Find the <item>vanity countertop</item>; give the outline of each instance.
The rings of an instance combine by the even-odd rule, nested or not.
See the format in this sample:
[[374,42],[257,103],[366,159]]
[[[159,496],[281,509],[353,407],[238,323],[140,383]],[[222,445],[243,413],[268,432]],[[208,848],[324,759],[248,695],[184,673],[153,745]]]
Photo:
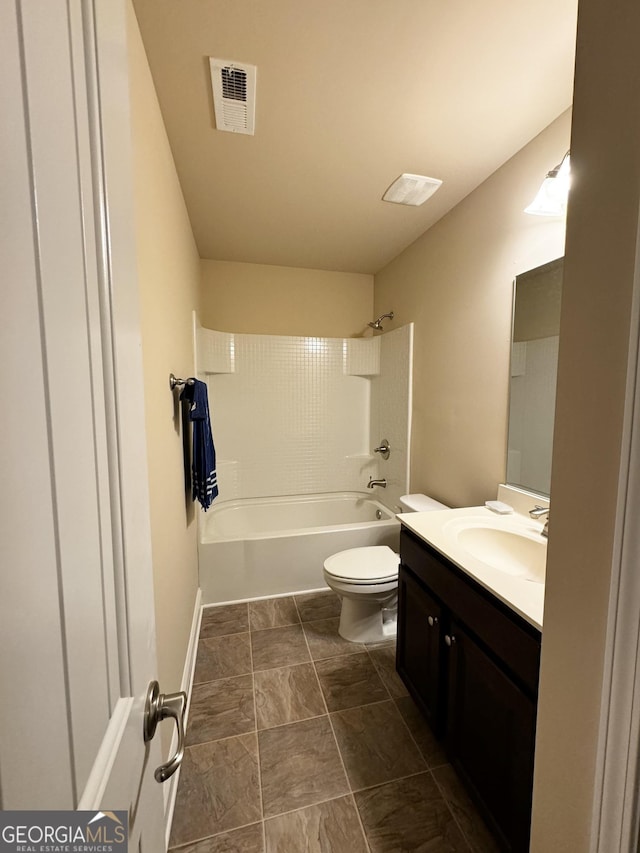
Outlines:
[[542,523],[516,513],[504,516],[498,515],[484,506],[428,512],[402,513],[396,515],[401,523],[535,627],[542,631],[545,583],[536,582],[500,569],[474,556],[460,542],[459,533],[462,528],[484,528],[518,534],[546,552],[546,541],[541,537]]

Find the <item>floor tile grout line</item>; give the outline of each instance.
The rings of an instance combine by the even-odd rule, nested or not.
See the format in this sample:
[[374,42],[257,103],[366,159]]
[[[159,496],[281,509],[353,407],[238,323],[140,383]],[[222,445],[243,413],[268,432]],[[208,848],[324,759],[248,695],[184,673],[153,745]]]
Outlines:
[[210,635],[202,635],[202,627],[198,636],[198,640],[210,640],[233,636],[240,634],[247,633],[251,632],[248,624],[247,627],[240,630],[235,630],[227,632],[221,633],[217,633]]
[[[376,675],[388,698],[381,700],[376,700],[373,702],[366,702],[361,705],[351,706],[336,710],[348,710],[352,707],[364,707],[367,705],[374,704],[380,701],[388,701],[392,698],[389,691],[373,661],[366,651],[361,653],[364,656],[366,656],[373,668]],[[314,665],[318,663],[324,663],[328,660],[335,660],[335,658],[330,658],[328,659],[322,659],[314,662]],[[352,658],[357,655],[354,654],[343,656]],[[328,712],[332,713],[333,711]]]
[[450,762],[448,761],[441,761],[443,762],[430,766],[429,765],[429,770],[432,772],[439,769],[443,767],[450,766]]
[[198,658],[200,657],[201,647],[201,643],[211,640],[226,639],[232,637],[241,637],[247,635],[249,648],[251,651],[251,634],[247,631],[243,631],[234,634],[224,635],[213,637],[198,637],[198,646],[196,652],[196,665],[194,669],[194,676],[193,687],[216,681],[222,680],[222,678],[229,678],[238,677],[244,675],[251,674],[252,670],[244,672],[237,673],[234,675],[223,676],[220,678],[208,679],[205,681],[196,681],[198,666]]
[[259,729],[259,733],[268,731],[272,731],[283,728],[287,726],[292,726],[304,722],[308,722],[312,720],[320,719],[328,715],[324,713],[319,714],[290,721],[273,726],[267,727],[268,728]]
[[348,797],[352,801],[368,850],[371,851],[368,838],[357,803],[356,794],[364,793],[403,781],[428,774],[432,777],[439,793],[461,834],[465,843],[469,849],[469,853],[476,853],[476,849],[469,841],[452,811],[446,798],[429,769],[377,783],[373,785],[355,790],[351,790],[347,793],[313,803],[266,817],[265,821],[302,811],[313,806],[321,805]]
[[[391,697],[395,708],[411,740],[416,747],[426,766],[429,771],[433,769],[430,765],[411,729],[400,710],[398,706],[397,700],[401,698],[406,698],[408,697]],[[448,763],[446,761],[434,766],[436,767],[443,766]],[[408,698],[412,698],[409,694]],[[430,725],[426,722],[425,720],[426,725]]]
[[[298,619],[296,622],[290,622],[279,625],[268,625],[264,627],[257,628],[253,628],[251,624],[250,613],[249,609],[249,632],[254,633],[265,630],[272,630],[280,628],[293,627],[297,625],[303,626],[312,622],[325,622],[331,619],[338,619],[339,617],[335,616],[307,619],[303,619],[298,606],[295,596],[290,596],[296,608]],[[257,601],[268,600],[270,599],[260,599]],[[248,604],[255,603],[257,603],[253,601]]]
[[390,785],[402,781],[424,775],[431,772],[427,769],[423,769],[400,777],[390,779],[360,788],[352,792],[355,794],[353,795],[367,792],[386,785]]
[[252,686],[254,710],[254,716],[257,758],[257,769],[260,804],[262,840],[263,851],[266,851],[266,841],[264,811],[264,804],[261,765],[260,740],[258,726],[258,718],[253,653],[253,648],[251,640],[251,635],[250,610],[248,602],[247,605],[247,614],[250,634],[249,639],[249,647],[251,671]]
[[[353,798],[353,792],[349,791],[348,792],[314,802],[275,814],[266,816],[265,818],[265,822],[282,817],[297,813],[316,806],[320,806],[343,799],[348,799]],[[338,853],[343,853],[343,851],[338,851]]]
[[[254,729],[214,740],[185,746],[185,751],[205,744],[221,742],[253,733],[256,735],[258,782],[260,792],[261,816],[259,820],[228,829],[196,839],[192,839],[177,847],[169,847],[169,853],[178,853],[188,847],[206,840],[245,828],[260,823],[262,828],[263,850],[266,851],[262,802],[262,790],[260,774],[259,749],[259,740],[257,734],[257,713],[255,697],[255,683],[253,671],[253,665],[250,672],[235,676],[230,676],[202,683],[211,685],[217,681],[222,681],[250,676],[252,680],[252,689],[254,708],[254,717],[255,725]],[[199,636],[196,651],[196,657],[199,650],[200,640],[207,639]],[[249,641],[250,658],[252,663],[252,649]],[[192,699],[194,688],[201,685],[192,684]],[[220,636],[234,636],[233,634]],[[248,617],[248,604],[247,606],[247,619]]]
[[[401,698],[412,698],[408,692],[406,697],[397,697],[392,695],[388,686],[381,677],[373,659],[371,658],[373,665],[381,680],[402,722],[412,741],[416,747],[425,764],[426,768],[430,771],[435,768],[430,766],[426,757],[423,753],[418,742],[401,712],[398,706],[397,700]],[[437,767],[446,765],[449,762],[442,762],[444,763],[434,766]],[[368,647],[367,651],[371,657],[370,650]]]
[[[349,798],[353,800],[358,814],[359,821],[366,839],[366,832],[362,823],[355,799],[356,794],[364,793],[403,781],[425,775],[433,776],[430,770],[422,770],[415,773],[377,783],[376,784],[325,799],[271,815],[265,816],[265,822],[277,818],[303,811],[314,806],[322,805],[342,799]],[[476,853],[475,848],[471,845],[454,816],[454,821],[462,833],[464,841],[470,849],[471,853]],[[450,811],[446,798],[434,778],[438,792]]]
[[265,818],[265,820],[270,820],[303,811],[306,809],[316,806],[323,805],[326,803],[333,802],[351,796],[351,792],[345,793],[330,797],[326,799],[311,803],[271,815]]
[[[383,699],[372,702],[340,709],[303,718],[286,722],[260,729],[250,729],[244,732],[237,734],[227,735],[223,737],[210,740],[188,746],[187,748],[191,748],[209,743],[228,740],[232,738],[248,734],[257,731],[257,734],[282,728],[295,725],[299,723],[321,718],[325,716],[331,717],[334,714],[366,708],[391,702],[395,707],[395,700]],[[413,736],[411,739],[418,749],[418,752],[425,762],[426,769],[436,769],[439,767],[446,766],[449,762],[443,762],[433,767],[429,767]],[[320,691],[323,701],[324,706],[327,707],[325,699],[320,684]],[[318,680],[318,676],[314,666],[314,674]],[[402,723],[406,726],[404,719]]]
[[[241,633],[246,633],[278,627],[289,627],[296,624],[305,624],[315,621],[326,621],[332,618],[339,618],[335,616],[309,619],[303,619],[301,615],[296,597],[292,595],[291,598],[294,602],[299,619],[299,621],[289,625],[271,626],[265,628],[251,629],[249,610],[250,604],[271,599],[265,598],[255,599],[245,602],[240,602],[230,605],[224,602],[209,607],[203,605],[203,611],[211,610],[212,612],[227,606],[238,606],[238,604],[244,604],[247,608],[247,629],[235,630],[223,633],[217,633],[212,635],[206,636],[202,634],[202,626],[198,638],[200,640],[214,639],[218,637],[232,636]],[[331,593],[331,590],[322,590],[317,594]]]
[[203,741],[189,745],[184,748],[188,750],[213,744],[222,743],[226,741],[252,734],[258,734],[258,732],[253,728],[248,730],[214,739]]
[[[366,651],[369,659],[372,665],[390,700],[393,701],[394,697],[392,696],[388,686],[382,677],[371,654],[370,648],[367,648]],[[395,701],[394,704],[395,707]]]
[[189,749],[207,744],[222,742],[236,737],[240,737],[245,735],[254,733],[258,735],[258,736],[264,732],[269,732],[289,726],[292,726],[304,722],[308,722],[312,720],[320,719],[328,715],[323,713],[318,715],[288,722],[279,724],[278,725],[263,729],[257,729],[253,728],[238,734],[229,735],[219,738],[206,741],[188,746],[185,748]]
[[[316,666],[316,661],[312,659],[313,669],[327,715],[328,720],[338,755],[343,771],[348,788],[348,793],[354,806],[356,815],[361,829],[367,850],[371,853],[371,849],[369,842],[353,792],[351,783],[338,741],[333,723],[326,699],[318,674]],[[311,652],[306,634],[303,630],[309,653],[311,657]]]
[[369,843],[369,840],[355,796],[355,794],[352,790],[349,795],[353,805],[359,824],[361,828],[367,849],[371,853],[371,847]]
[[270,625],[258,628],[252,628],[250,625],[249,633],[259,633],[263,631],[269,631],[300,626],[303,624],[299,622],[295,622],[278,625]]
[[222,677],[200,682],[194,682],[193,689],[213,684],[223,681],[227,681],[236,679],[245,678],[254,674],[252,670],[244,672],[234,675],[222,676]]
[[426,769],[430,770],[429,765],[417,741],[398,707],[396,699],[400,697],[394,697],[385,681],[382,678],[369,649],[367,649],[371,662],[386,690],[390,700],[393,704],[394,707],[412,742],[415,746],[419,756],[423,759]]
[[440,795],[445,803],[450,814],[455,824],[458,828],[466,844],[469,849],[469,853],[475,853],[475,847],[468,838],[452,807],[449,802],[449,800],[444,791],[442,786],[438,782],[433,770],[428,770],[433,780]]
[[[351,650],[347,648],[339,652],[323,657],[314,658],[311,649],[308,639],[307,633],[305,629],[305,625],[309,625],[313,622],[324,621],[331,621],[328,619],[326,620],[311,620],[308,622],[302,624],[304,637],[307,642],[307,645],[311,659],[314,663],[326,660],[331,660],[338,657],[345,657],[363,653],[366,652],[366,646],[363,644],[353,644],[359,647]],[[330,617],[334,621],[339,621],[339,617]]]
[[[203,631],[202,623],[204,622],[206,613],[206,607],[203,607],[202,618],[200,622],[200,632],[198,636],[198,640],[214,640],[220,637],[232,637],[238,634],[248,634],[250,629],[249,622],[249,606],[246,602],[246,607],[247,627],[239,631],[231,631],[220,634],[213,634],[208,637],[203,635],[202,631]],[[219,605],[221,608],[225,606],[224,603]],[[230,605],[235,607],[236,605]]]
[[[274,670],[287,668],[316,662],[316,660],[310,657],[311,658],[289,664],[283,664],[263,669],[254,670],[254,672],[260,673],[265,672],[269,672]],[[349,652],[335,655],[328,657],[318,658],[317,663],[329,660],[333,660],[339,657],[352,657],[360,652]]]
[[[316,719],[320,719],[325,716],[331,717],[334,714],[366,708],[391,702],[397,708],[395,700],[391,699],[384,699],[373,702],[341,709],[286,722],[260,729],[253,728],[246,731],[189,745],[185,749],[190,749],[208,744],[220,742],[255,732],[259,735],[261,732],[271,731],[304,722]],[[445,761],[431,767],[428,763],[413,736],[411,736],[411,740],[416,746],[420,755],[425,762],[425,766],[426,770],[433,770],[448,765],[449,762]],[[323,700],[323,704],[327,707],[325,699],[320,685],[320,692]],[[403,718],[402,720],[403,724],[408,730],[410,735],[412,734]],[[314,666],[314,673],[317,680],[318,676]],[[424,770],[417,772],[426,772]]]
[[[416,748],[418,756],[423,760],[426,771],[430,770],[428,763],[410,729],[399,709],[396,702],[384,680],[382,678],[378,669],[375,664],[374,660],[371,656],[369,648],[366,648],[367,654],[389,698],[381,701],[382,702],[391,701],[395,710],[400,718],[402,724],[408,733],[411,741]],[[381,703],[367,703],[368,705],[379,704]],[[362,705],[357,707],[366,707],[366,705]],[[352,710],[350,709],[342,709],[345,710]]]
[[195,844],[199,844],[204,841],[208,841],[209,839],[218,838],[224,835],[235,832],[242,829],[262,823],[264,821],[256,820],[231,829],[228,829],[201,837],[182,843],[181,845],[168,848],[168,853],[180,853],[186,849],[191,847]]

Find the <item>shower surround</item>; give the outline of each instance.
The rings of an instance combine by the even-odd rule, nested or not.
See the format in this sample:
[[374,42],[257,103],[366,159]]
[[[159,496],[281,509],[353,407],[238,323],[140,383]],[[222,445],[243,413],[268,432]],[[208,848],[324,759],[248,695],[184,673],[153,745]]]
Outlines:
[[[250,598],[261,595],[289,593],[323,586],[322,561],[338,549],[371,544],[397,544],[397,525],[384,510],[398,511],[398,498],[408,490],[412,350],[413,324],[370,338],[327,338],[233,334],[196,327],[198,375],[208,384],[220,495],[207,515],[201,517],[199,542],[200,578],[204,603]],[[271,519],[268,529],[244,524],[240,534],[219,533],[216,513],[248,517],[241,507],[244,500],[254,507],[264,499],[262,517]],[[343,505],[381,502],[383,519],[365,512],[357,523],[352,511],[328,525],[320,507],[338,495],[344,495]],[[302,504],[319,506],[317,520],[307,513],[273,513],[283,497],[299,496]],[[372,451],[385,437],[391,445],[390,459],[384,460]],[[369,478],[386,478],[387,488],[366,489]],[[291,542],[308,535],[308,547],[298,540],[291,552]],[[302,527],[293,519],[297,516],[306,518]]]

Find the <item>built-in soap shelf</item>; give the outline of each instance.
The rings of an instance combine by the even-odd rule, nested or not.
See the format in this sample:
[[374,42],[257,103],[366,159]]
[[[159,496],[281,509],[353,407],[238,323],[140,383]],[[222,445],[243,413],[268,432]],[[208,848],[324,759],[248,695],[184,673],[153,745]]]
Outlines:
[[196,332],[197,340],[198,369],[200,374],[229,374],[235,372],[235,335],[231,333],[221,332],[198,327]]

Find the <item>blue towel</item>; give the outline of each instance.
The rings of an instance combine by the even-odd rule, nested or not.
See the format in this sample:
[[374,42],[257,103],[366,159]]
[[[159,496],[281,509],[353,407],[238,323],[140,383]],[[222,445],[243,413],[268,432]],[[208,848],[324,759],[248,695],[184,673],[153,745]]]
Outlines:
[[215,451],[211,429],[208,401],[207,387],[205,383],[193,378],[193,384],[186,384],[179,398],[189,403],[189,417],[192,423],[192,500],[198,500],[205,511],[209,508],[218,494]]

